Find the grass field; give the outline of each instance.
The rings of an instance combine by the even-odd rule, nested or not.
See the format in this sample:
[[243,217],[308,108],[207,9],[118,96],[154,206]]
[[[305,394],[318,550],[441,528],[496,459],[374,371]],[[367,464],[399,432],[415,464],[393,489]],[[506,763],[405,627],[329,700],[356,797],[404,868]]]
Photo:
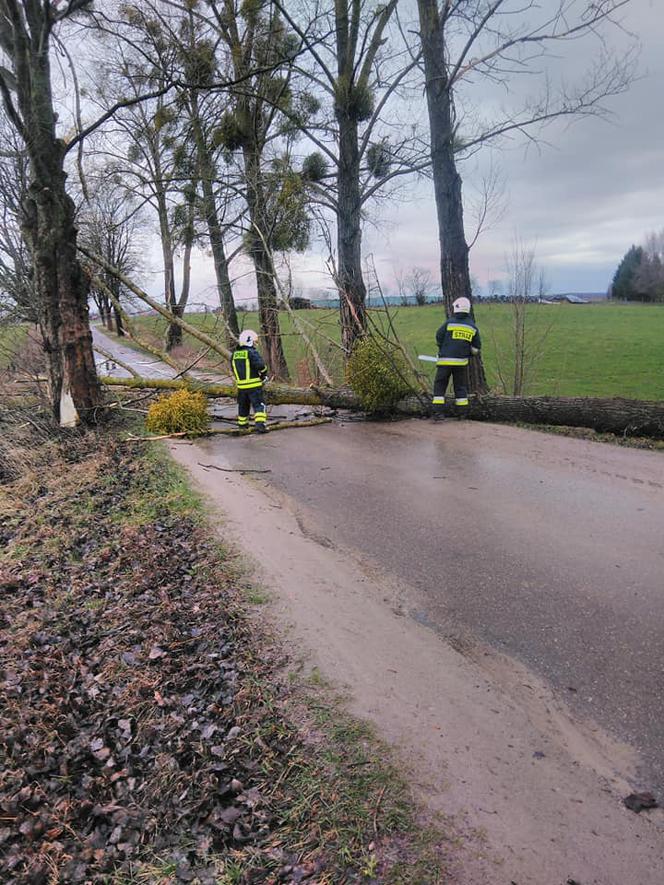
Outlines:
[[[528,308],[529,344],[534,356],[525,392],[532,394],[582,396],[622,396],[630,398],[664,400],[664,305],[624,305],[602,304],[580,305],[556,304],[552,305],[533,305]],[[482,336],[485,365],[491,387],[500,392],[511,392],[509,382],[513,364],[513,351],[511,346],[512,310],[511,305],[478,305],[477,320]],[[435,332],[443,317],[442,308],[436,304],[423,307],[394,308],[391,315],[398,336],[412,355],[435,353]],[[334,344],[340,340],[337,310],[317,309],[297,312],[297,317],[318,348],[323,360],[337,378],[342,376],[340,352]],[[309,381],[305,346],[289,315],[283,312],[280,316],[285,352],[293,378],[302,383]],[[222,335],[222,329],[215,315],[195,314],[186,319],[213,334]],[[164,321],[156,317],[141,317],[137,321],[143,330],[161,336]],[[243,327],[259,329],[256,313],[240,314]],[[371,321],[385,329],[386,321],[384,312],[371,310]],[[420,362],[421,368],[433,378],[434,367]],[[501,383],[501,375],[507,383],[506,391]]]
[[11,362],[14,356],[21,348],[26,339],[28,330],[26,326],[22,325],[11,325],[9,326],[0,326],[0,370],[5,369]]

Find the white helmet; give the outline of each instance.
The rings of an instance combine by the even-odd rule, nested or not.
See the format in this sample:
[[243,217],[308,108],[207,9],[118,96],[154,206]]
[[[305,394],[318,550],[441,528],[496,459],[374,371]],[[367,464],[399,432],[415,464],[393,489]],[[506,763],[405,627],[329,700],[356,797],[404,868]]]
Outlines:
[[454,301],[452,306],[454,313],[470,313],[471,306],[470,300],[466,297],[460,297]]
[[258,338],[258,334],[254,331],[250,329],[247,329],[240,333],[238,341],[241,346],[246,347],[253,347],[256,342]]

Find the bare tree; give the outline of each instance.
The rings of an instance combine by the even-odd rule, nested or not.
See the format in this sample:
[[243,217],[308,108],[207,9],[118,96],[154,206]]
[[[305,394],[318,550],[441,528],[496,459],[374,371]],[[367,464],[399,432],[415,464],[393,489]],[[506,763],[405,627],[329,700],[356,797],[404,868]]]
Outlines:
[[[191,253],[197,238],[197,178],[195,152],[187,137],[175,86],[171,95],[164,91],[179,78],[175,66],[176,48],[169,42],[159,19],[151,18],[136,6],[126,6],[117,20],[109,20],[109,10],[95,33],[95,47],[103,62],[96,67],[93,77],[93,96],[102,109],[113,107],[126,95],[140,96],[145,87],[164,93],[115,113],[113,122],[95,142],[94,157],[103,157],[109,171],[115,178],[117,188],[128,196],[137,208],[146,205],[151,209],[158,226],[163,268],[164,301],[173,315],[182,316],[189,298],[191,274]],[[182,332],[177,323],[171,322],[166,326],[165,345],[167,352],[182,341]],[[181,288],[177,291],[178,261],[180,257]]]
[[0,312],[7,319],[37,323],[36,302],[33,289],[30,256],[20,231],[20,221],[21,205],[28,188],[28,175],[27,160],[16,132],[6,126],[0,141]]
[[314,90],[313,100],[321,106],[321,112],[310,122],[295,121],[316,151],[307,157],[302,170],[315,200],[332,212],[336,221],[336,260],[331,263],[339,295],[343,346],[348,355],[355,341],[366,332],[366,286],[363,274],[362,235],[367,205],[403,176],[424,170],[429,164],[428,153],[402,99],[418,66],[418,55],[412,53],[396,19],[397,0],[377,4],[363,0],[344,0],[326,5],[310,0],[296,16],[285,4],[275,1],[307,50],[307,57],[297,68]]
[[640,262],[636,269],[634,276],[634,289],[640,300],[651,302],[664,302],[664,229],[656,232],[651,232],[646,238],[644,243]]
[[557,315],[543,304],[547,291],[545,272],[536,265],[535,250],[517,239],[507,262],[508,276],[506,288],[511,316],[510,339],[504,349],[494,333],[494,343],[496,351],[496,370],[503,393],[518,397],[525,396],[529,385],[533,382],[534,372],[537,362],[543,355]]
[[[630,0],[556,0],[548,5],[531,0],[417,0],[431,135],[432,170],[438,218],[443,293],[448,314],[455,299],[461,296],[472,298],[462,198],[462,180],[458,170],[458,159],[511,133],[535,137],[536,129],[558,118],[603,114],[605,98],[626,90],[632,71],[632,57],[610,58],[602,40],[605,29],[618,23],[616,17]],[[562,84],[556,92],[546,79],[540,96],[494,120],[473,125],[469,116],[464,119],[462,94],[469,103],[473,83],[498,83],[507,85],[520,73],[537,74],[535,64],[561,43],[596,37],[600,47],[586,77],[574,88]],[[482,363],[471,361],[471,384],[476,391],[487,388]]]
[[414,267],[410,272],[408,279],[409,288],[413,295],[417,306],[423,306],[426,302],[427,294],[431,285],[431,274],[427,269],[419,267]]
[[[206,228],[213,260],[219,298],[229,343],[239,332],[225,240],[230,225],[224,219],[226,208],[236,200],[235,194],[229,199],[226,179],[219,172],[219,146],[214,139],[220,117],[230,97],[224,91],[212,88],[219,75],[215,52],[217,39],[211,22],[192,4],[145,2],[121,9],[122,22],[113,24],[122,54],[132,60],[121,65],[121,78],[130,79],[134,89],[139,89],[146,78],[155,83],[174,83],[172,99],[160,98],[153,116],[144,105],[131,114],[142,118],[139,130],[144,133],[143,139],[135,144],[135,153],[143,153],[149,147],[148,165],[153,171],[150,182],[159,219],[165,268],[166,302],[174,314],[181,316],[187,303],[190,283],[190,258],[193,244],[200,239],[195,222],[200,218]],[[178,244],[183,250],[183,283],[179,298],[175,297],[174,256]],[[167,350],[181,342],[182,332],[178,323],[170,323],[167,335]],[[168,206],[174,199],[178,202],[170,214]],[[141,51],[134,46],[140,37]]]
[[64,166],[65,144],[56,132],[56,114],[53,100],[49,51],[54,31],[64,22],[90,5],[89,0],[71,0],[62,7],[60,3],[37,3],[26,0],[0,0],[0,46],[9,66],[0,68],[0,87],[6,115],[20,136],[29,162],[29,184],[23,203],[21,217],[22,232],[30,252],[38,314],[49,364],[50,398],[54,418],[65,424],[94,421],[94,411],[101,398],[97,379],[88,317],[87,282],[76,253],[75,205],[66,191]]
[[[94,189],[89,190],[89,198],[79,215],[80,237],[82,243],[90,250],[101,255],[111,264],[129,277],[138,269],[141,240],[140,231],[141,219],[134,200],[128,200],[125,191],[118,186],[118,177],[102,173],[94,183]],[[121,313],[117,306],[125,294],[117,278],[102,271],[104,283],[114,296],[114,302],[109,297],[106,290],[91,284],[91,294],[99,310],[102,321],[120,337],[125,334]]]

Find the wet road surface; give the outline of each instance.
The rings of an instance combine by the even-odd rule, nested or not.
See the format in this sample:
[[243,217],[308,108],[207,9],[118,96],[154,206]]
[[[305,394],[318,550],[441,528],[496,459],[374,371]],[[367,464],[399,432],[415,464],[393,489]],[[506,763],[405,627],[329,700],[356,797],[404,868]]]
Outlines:
[[[138,350],[125,343],[114,335],[109,335],[97,327],[92,327],[93,344],[100,346],[103,350],[130,366],[142,377],[152,379],[173,379],[179,374],[175,369],[149,353]],[[120,365],[95,351],[95,358],[99,374],[121,378],[130,377],[130,373]],[[222,381],[226,379],[217,372],[194,369],[190,373],[201,381]]]
[[637,748],[643,760],[636,786],[664,792],[664,453],[623,448],[503,426],[466,422],[436,423],[414,420],[387,424],[347,422],[309,431],[211,442],[230,464],[271,468],[266,480],[285,493],[314,518],[318,531],[337,546],[352,547],[416,589],[421,607],[410,613],[459,644],[475,637],[522,661],[550,682],[577,714],[596,720],[613,735]]

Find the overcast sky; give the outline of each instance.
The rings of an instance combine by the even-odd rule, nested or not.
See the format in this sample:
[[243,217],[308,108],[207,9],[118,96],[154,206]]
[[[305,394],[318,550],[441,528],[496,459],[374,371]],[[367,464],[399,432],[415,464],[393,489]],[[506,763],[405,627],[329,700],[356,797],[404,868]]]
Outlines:
[[[614,114],[611,120],[584,119],[571,126],[560,124],[546,131],[548,143],[539,150],[519,144],[493,155],[506,183],[506,204],[502,220],[482,235],[471,253],[472,272],[482,285],[504,274],[506,257],[516,236],[533,245],[553,291],[605,291],[618,262],[633,241],[639,241],[650,231],[664,227],[664,13],[662,0],[633,0],[624,19],[642,43],[639,65],[641,78],[626,93],[607,102]],[[426,266],[435,273],[438,258],[435,210],[429,186],[418,187],[418,198],[399,208],[383,237],[370,230],[366,239],[387,278],[389,267],[397,262]],[[571,44],[569,52],[576,54],[579,44]]]
[[[556,124],[546,131],[547,142],[538,149],[519,140],[492,156],[506,182],[503,217],[481,236],[471,254],[471,272],[484,289],[489,280],[505,276],[506,257],[516,236],[536,250],[537,263],[545,272],[551,292],[605,291],[620,259],[633,242],[640,242],[649,231],[664,228],[664,20],[662,0],[632,0],[624,17],[627,25],[640,41],[639,78],[626,93],[607,102],[613,114],[612,119],[585,119],[571,125]],[[380,223],[367,225],[364,240],[366,254],[372,253],[384,289],[395,291],[395,273],[417,266],[427,268],[437,278],[438,250],[434,200],[430,183],[423,181],[409,186],[409,200],[380,207]],[[322,248],[314,246],[310,253],[293,260],[294,282],[307,294],[332,286],[322,261]],[[214,302],[214,290],[211,259],[201,255],[195,259],[193,300]],[[566,46],[558,62],[572,74],[588,62],[583,44],[573,43]],[[490,161],[488,151],[463,169],[465,197],[471,196],[473,180]],[[253,296],[255,289],[250,273],[237,280],[238,300]],[[236,274],[241,275],[248,269],[237,267]]]

